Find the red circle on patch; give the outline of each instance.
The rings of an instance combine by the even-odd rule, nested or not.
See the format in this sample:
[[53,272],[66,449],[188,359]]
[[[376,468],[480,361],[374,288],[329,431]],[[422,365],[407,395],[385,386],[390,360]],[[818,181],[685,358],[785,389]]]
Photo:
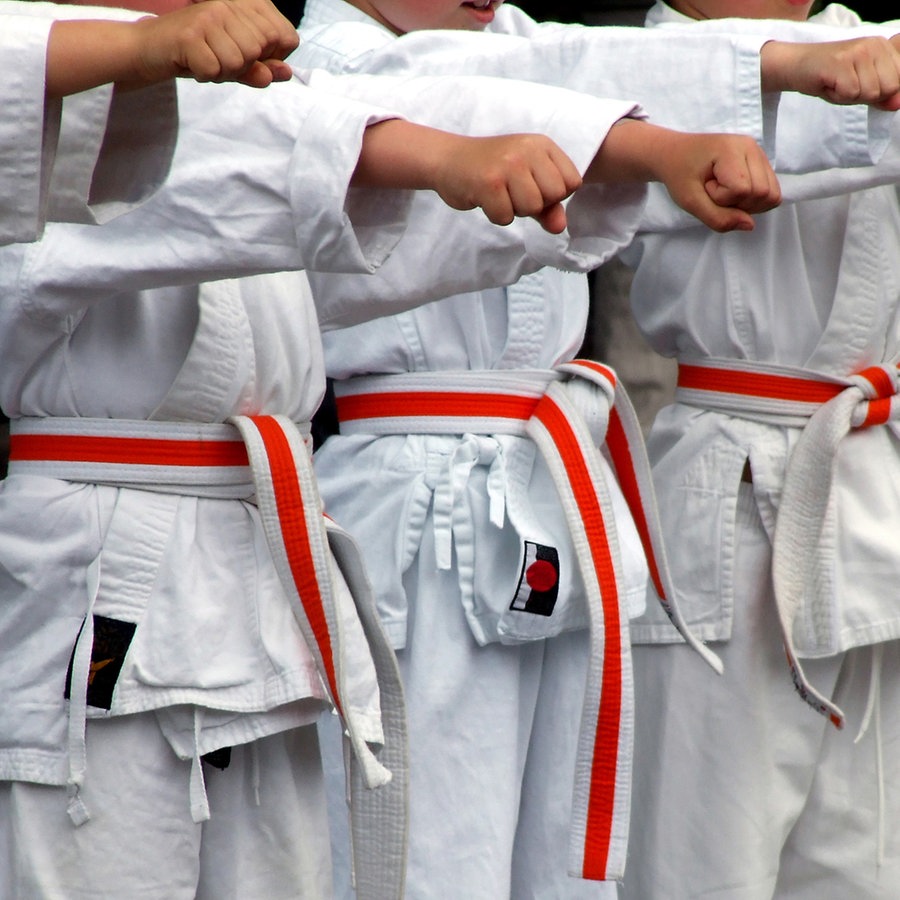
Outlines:
[[537,560],[528,567],[525,574],[526,580],[529,586],[534,590],[543,592],[551,589],[556,585],[558,578],[556,569],[552,563],[546,560]]

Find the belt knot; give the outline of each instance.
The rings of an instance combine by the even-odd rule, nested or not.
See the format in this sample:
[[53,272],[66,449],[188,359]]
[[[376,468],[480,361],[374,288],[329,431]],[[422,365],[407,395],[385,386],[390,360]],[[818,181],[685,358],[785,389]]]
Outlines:
[[897,398],[900,381],[896,365],[878,365],[866,368],[850,378],[851,386],[862,392],[863,398],[854,409],[851,416],[851,426],[856,429],[885,424],[892,419],[900,417],[900,403]]

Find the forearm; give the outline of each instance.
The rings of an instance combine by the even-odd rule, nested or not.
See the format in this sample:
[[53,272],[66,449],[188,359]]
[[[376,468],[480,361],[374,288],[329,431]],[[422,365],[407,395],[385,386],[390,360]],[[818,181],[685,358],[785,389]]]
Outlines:
[[439,162],[458,137],[449,133],[425,127],[400,119],[393,118],[374,124],[366,129],[358,162],[351,183],[354,187],[372,187],[417,190],[434,188]]
[[673,152],[681,134],[637,119],[623,118],[610,129],[605,140],[584,176],[585,183],[632,182],[650,182],[662,180],[660,170],[661,163]]
[[763,92],[776,92],[792,90],[791,76],[792,68],[796,55],[797,45],[782,41],[770,40],[760,49],[760,72],[761,84]]
[[83,91],[105,83],[134,81],[138,79],[140,53],[139,46],[139,23],[92,20],[56,21],[51,29],[47,53],[46,84],[47,96],[53,98]]
[[129,22],[89,20],[59,22],[53,27],[48,48],[47,90],[50,97],[77,92],[109,82],[128,87],[148,86],[173,77],[191,77],[203,82],[236,80],[254,87],[266,87],[274,81],[286,81],[292,77],[292,69],[282,60],[296,47],[298,39],[295,29],[269,0],[230,0],[221,3],[214,0],[184,7],[159,16],[145,16]]
[[900,39],[888,35],[856,37],[853,33],[857,29],[847,29],[847,38],[829,42],[789,43],[773,40],[766,43],[760,51],[762,91],[794,91],[825,99],[832,103],[850,105],[861,103],[893,111],[900,107]]

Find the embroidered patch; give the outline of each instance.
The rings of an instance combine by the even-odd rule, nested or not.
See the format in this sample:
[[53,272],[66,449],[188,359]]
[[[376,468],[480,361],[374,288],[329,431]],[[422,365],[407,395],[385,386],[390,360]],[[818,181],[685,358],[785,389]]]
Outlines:
[[[93,615],[94,634],[86,696],[88,706],[110,710],[114,689],[136,628],[135,624],[98,615]],[[66,677],[64,697],[69,700],[71,693],[71,682],[75,651],[74,646]]]
[[509,609],[545,616],[552,616],[558,595],[560,570],[558,553],[556,548],[525,541],[525,555],[516,593]]

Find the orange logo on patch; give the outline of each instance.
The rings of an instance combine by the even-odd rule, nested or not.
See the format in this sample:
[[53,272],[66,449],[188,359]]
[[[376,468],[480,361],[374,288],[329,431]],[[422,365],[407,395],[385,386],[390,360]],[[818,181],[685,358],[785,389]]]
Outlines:
[[96,673],[114,661],[114,658],[97,661],[91,661],[88,679],[88,685],[92,684]]

